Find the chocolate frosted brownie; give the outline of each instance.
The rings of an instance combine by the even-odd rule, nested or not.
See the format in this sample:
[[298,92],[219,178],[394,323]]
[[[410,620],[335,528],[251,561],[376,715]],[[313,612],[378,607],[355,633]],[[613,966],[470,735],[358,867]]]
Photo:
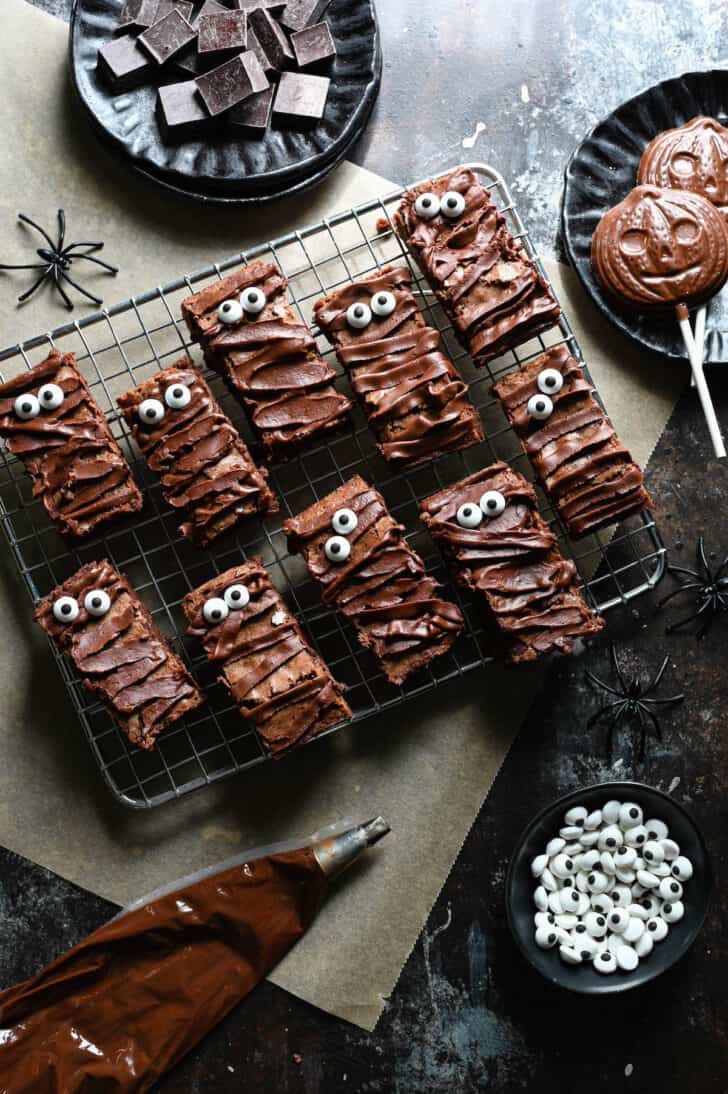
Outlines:
[[242,401],[261,440],[267,457],[288,457],[293,450],[342,425],[351,408],[350,400],[334,387],[335,372],[320,356],[311,331],[298,317],[286,298],[287,280],[273,263],[255,262],[183,301],[182,312],[192,337],[204,350],[208,365],[221,373]]
[[394,217],[396,230],[411,251],[450,318],[460,339],[471,354],[476,365],[481,365],[526,341],[554,324],[559,317],[560,309],[542,275],[510,232],[506,221],[491,201],[489,193],[469,168],[459,168],[449,175],[424,184],[406,193]]
[[392,518],[380,493],[356,475],[338,489],[283,525],[290,550],[301,552],[312,576],[322,585],[322,598],[353,622],[361,644],[377,657],[389,682],[401,684],[409,674],[448,650],[462,629],[463,621],[459,608],[439,596],[440,585],[426,573],[422,559],[407,545],[403,527]]
[[202,694],[181,660],[173,651],[167,638],[157,629],[147,608],[139,599],[127,579],[119,574],[109,561],[88,563],[41,601],[35,611],[35,619],[43,629],[70,658],[85,688],[94,693],[104,702],[131,743],[145,750],[151,750],[159,734],[188,711],[198,708],[203,702]]
[[579,589],[575,564],[562,558],[554,536],[538,512],[535,491],[526,480],[503,463],[496,463],[422,501],[422,520],[450,562],[457,580],[470,589],[482,593],[497,625],[508,644],[508,658],[514,662],[529,661],[551,651],[571,653],[574,637],[599,633],[605,622],[589,608]]
[[296,620],[273,585],[261,560],[256,558],[218,576],[187,595],[184,601],[184,609],[190,624],[188,633],[200,638],[210,661],[220,666],[222,682],[226,685],[244,717],[252,721],[263,743],[274,758],[280,756],[329,728],[351,717],[351,711],[342,696],[344,690],[306,640]]
[[137,512],[142,508],[142,496],[132,477],[131,470],[109,428],[105,416],[96,403],[73,355],[53,349],[43,362],[0,386],[0,433],[6,441],[8,450],[21,459],[33,481],[33,494],[41,497],[47,511],[61,532],[78,537],[88,535],[103,523],[123,514]]
[[411,290],[411,273],[406,268],[387,268],[363,280],[342,287],[317,303],[314,310],[317,325],[335,346],[339,360],[349,374],[353,390],[362,402],[382,456],[391,463],[414,465],[484,440],[479,415],[470,401],[467,388],[449,358],[440,349],[440,332],[427,325]]
[[202,548],[248,515],[276,512],[279,505],[267,484],[267,472],[256,467],[245,444],[216,401],[208,386],[188,359],[184,358],[120,397],[117,401],[150,468],[159,475],[167,502],[184,515],[181,531]]
[[493,389],[547,493],[553,500],[570,534],[577,538],[643,509],[652,503],[643,483],[643,473],[619,440],[603,409],[593,397],[591,387],[582,370],[565,345],[561,344],[496,382]]

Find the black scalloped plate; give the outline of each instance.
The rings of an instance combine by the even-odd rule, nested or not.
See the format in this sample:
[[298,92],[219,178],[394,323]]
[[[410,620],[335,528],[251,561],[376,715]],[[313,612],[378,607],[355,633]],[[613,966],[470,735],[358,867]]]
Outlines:
[[[562,210],[562,233],[566,251],[585,288],[599,309],[627,336],[644,348],[673,358],[686,359],[685,349],[676,323],[621,311],[606,294],[595,278],[590,257],[592,234],[603,213],[624,198],[635,184],[638,164],[645,146],[658,132],[683,124],[698,114],[714,117],[728,125],[728,70],[688,73],[653,86],[621,105],[594,128],[575,150],[566,168]],[[728,289],[724,291],[709,304],[706,364],[728,363],[728,327]]]
[[[75,89],[97,133],[140,173],[183,196],[203,201],[230,204],[260,203],[305,189],[319,181],[337,165],[365,128],[378,93],[381,78],[382,58],[374,0],[332,0],[326,16],[339,53],[329,74],[332,80],[324,118],[318,126],[306,129],[273,127],[262,141],[222,135],[205,140],[165,144],[155,121],[156,88],[148,85],[114,97],[95,71],[97,51],[112,35],[122,0],[74,0],[70,31],[70,61]],[[171,72],[168,83],[180,78]]]

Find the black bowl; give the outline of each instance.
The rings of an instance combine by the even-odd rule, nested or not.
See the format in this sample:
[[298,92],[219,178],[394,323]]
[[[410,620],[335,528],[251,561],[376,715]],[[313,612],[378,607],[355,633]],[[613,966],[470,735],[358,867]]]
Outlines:
[[[697,937],[706,915],[712,883],[712,872],[705,842],[694,822],[684,809],[669,796],[649,786],[632,782],[607,782],[570,793],[546,807],[530,822],[518,841],[511,859],[505,886],[506,912],[510,929],[520,950],[533,967],[553,983],[575,992],[590,994],[606,994],[624,991],[647,983],[671,967],[687,950]],[[655,945],[650,955],[632,972],[617,971],[609,976],[598,973],[590,962],[575,966],[564,964],[557,949],[544,950],[535,945],[533,916],[536,910],[533,900],[535,884],[530,868],[533,858],[542,853],[547,841],[557,835],[564,813],[574,805],[583,805],[590,810],[599,808],[610,799],[636,802],[643,810],[646,819],[662,819],[668,826],[671,835],[694,866],[694,875],[685,885],[685,915],[681,921],[671,926],[667,938]]]

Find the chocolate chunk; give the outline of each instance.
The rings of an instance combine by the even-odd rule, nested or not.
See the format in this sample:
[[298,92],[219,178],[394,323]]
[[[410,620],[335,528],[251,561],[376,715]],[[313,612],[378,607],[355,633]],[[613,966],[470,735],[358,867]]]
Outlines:
[[239,11],[227,11],[225,12],[208,14],[201,17],[198,23],[198,52],[201,54],[210,53],[238,52],[246,50],[247,38],[247,16],[245,12]]
[[158,64],[163,64],[195,39],[196,31],[177,9],[173,9],[166,15],[141,34],[138,40],[140,44],[154,61]]
[[214,116],[222,113],[251,95],[265,90],[270,85],[256,57],[252,52],[248,51],[233,58],[209,72],[197,78],[196,84],[210,114]]
[[138,28],[148,28],[155,20],[159,0],[126,0],[117,23],[117,29]]
[[221,63],[221,55],[213,53],[200,54],[197,49],[197,43],[194,41],[176,56],[171,64],[186,77],[200,75],[208,72]]
[[270,124],[275,88],[271,85],[268,89],[247,98],[233,108],[229,114],[230,123],[237,128],[245,130],[246,134],[253,137],[261,137],[265,135]]
[[158,22],[172,11],[176,9],[188,22],[192,22],[192,16],[194,4],[191,0],[157,0],[157,8],[153,22]]
[[230,10],[218,0],[205,0],[203,5],[198,14],[195,24],[197,27],[199,24],[199,20],[208,15],[213,14],[225,13]]
[[319,21],[328,7],[330,0],[288,0],[280,20],[282,24],[291,30],[300,30]]
[[336,56],[336,48],[327,22],[321,22],[291,34],[291,42],[296,60],[300,68],[306,68],[326,62]]
[[317,122],[323,117],[330,84],[330,78],[301,73],[283,72],[274,104],[274,115],[293,122]]
[[279,70],[290,66],[296,61],[284,32],[268,11],[263,9],[256,9],[251,12],[248,17],[250,25],[255,33],[260,44],[274,67]]
[[193,79],[160,87],[158,92],[157,107],[157,114],[161,130],[165,139],[185,139],[206,129],[211,121],[197,92],[197,85]]
[[153,63],[144,51],[139,47],[137,39],[130,35],[124,35],[108,42],[98,51],[97,64],[105,80],[110,84],[114,91],[121,92],[134,87],[146,80],[153,68]]
[[264,71],[268,73],[277,73],[278,69],[261,45],[252,27],[248,23],[247,34],[247,46],[248,50],[254,53]]
[[280,13],[286,7],[286,0],[236,0],[236,8],[249,13],[256,9],[266,9],[274,13]]

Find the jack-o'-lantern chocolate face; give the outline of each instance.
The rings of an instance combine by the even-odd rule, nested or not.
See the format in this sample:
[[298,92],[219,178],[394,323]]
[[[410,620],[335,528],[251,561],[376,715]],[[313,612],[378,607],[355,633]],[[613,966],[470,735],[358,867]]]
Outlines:
[[681,127],[665,131],[653,139],[643,153],[638,170],[638,183],[691,191],[702,195],[728,215],[728,130],[712,118],[696,117]]
[[605,214],[595,232],[592,245],[592,258],[597,277],[611,293],[633,306],[662,308],[682,302],[690,304],[710,298],[728,278],[728,234],[721,213],[706,199],[690,192],[642,186],[634,189],[625,200]]

